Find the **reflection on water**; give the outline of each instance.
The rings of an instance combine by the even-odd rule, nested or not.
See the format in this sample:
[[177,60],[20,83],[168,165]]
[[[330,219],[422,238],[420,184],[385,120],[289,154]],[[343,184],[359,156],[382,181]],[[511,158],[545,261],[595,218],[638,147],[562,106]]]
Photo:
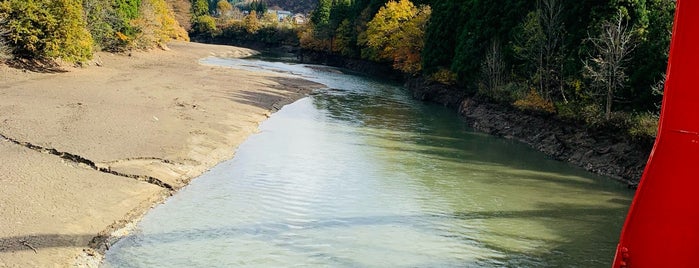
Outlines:
[[399,86],[338,72],[334,69],[258,61],[230,60],[210,58],[205,63],[246,69],[274,71],[305,77],[325,84],[330,87],[284,108],[260,126],[261,132],[242,144],[233,160],[220,164],[145,217],[134,234],[117,243],[107,254],[106,267],[225,267],[250,266],[273,267],[301,266],[342,267],[560,267],[608,267],[611,262],[617,237],[632,195],[622,185],[550,159],[518,143],[472,132],[453,112],[441,107],[412,101]]

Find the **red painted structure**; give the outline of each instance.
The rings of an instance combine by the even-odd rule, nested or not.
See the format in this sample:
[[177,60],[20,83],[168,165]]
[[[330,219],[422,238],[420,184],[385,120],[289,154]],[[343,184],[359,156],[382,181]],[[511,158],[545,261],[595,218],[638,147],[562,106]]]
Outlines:
[[699,0],[678,0],[677,5],[663,102],[657,138],[623,228],[613,265],[614,268],[664,267],[699,267]]

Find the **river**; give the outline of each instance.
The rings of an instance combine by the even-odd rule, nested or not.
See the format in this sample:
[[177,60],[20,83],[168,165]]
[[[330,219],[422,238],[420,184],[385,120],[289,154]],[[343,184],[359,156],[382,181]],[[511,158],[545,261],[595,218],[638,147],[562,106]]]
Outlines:
[[609,267],[632,194],[625,186],[612,180],[551,159],[521,143],[474,132],[450,109],[413,100],[401,86],[326,67],[255,60],[207,58],[201,61],[206,64],[300,76],[329,86],[308,97],[286,106],[260,125],[259,132],[240,146],[234,159],[218,165],[146,215],[132,234],[119,241],[107,252],[104,267]]

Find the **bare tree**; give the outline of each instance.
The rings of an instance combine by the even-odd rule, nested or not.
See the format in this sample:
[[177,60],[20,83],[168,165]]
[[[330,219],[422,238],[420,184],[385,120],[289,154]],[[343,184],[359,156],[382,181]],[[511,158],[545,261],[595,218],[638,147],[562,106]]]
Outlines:
[[561,52],[565,32],[562,15],[563,8],[561,4],[560,0],[538,0],[536,10],[529,13],[522,24],[522,35],[516,38],[514,49],[518,57],[528,62],[534,71],[533,80],[538,83],[539,94],[548,100],[551,100],[553,87],[558,86],[562,98],[567,102],[563,89],[561,66],[561,61],[562,57]]
[[482,71],[485,88],[491,92],[499,88],[504,84],[505,62],[502,53],[502,49],[499,41],[495,39],[488,50],[484,61],[482,64]]
[[590,55],[590,59],[584,62],[584,69],[587,76],[592,79],[594,87],[598,89],[598,95],[606,97],[605,106],[605,118],[609,120],[611,113],[611,109],[614,99],[614,92],[625,85],[627,78],[625,66],[629,59],[630,54],[635,47],[633,40],[633,35],[623,17],[620,13],[615,20],[603,22],[600,35],[594,38],[590,36],[588,39],[593,45],[595,55]]
[[559,0],[539,0],[538,5],[539,22],[541,29],[543,39],[541,43],[541,57],[540,64],[542,72],[541,83],[547,97],[549,98],[552,91],[552,87],[558,86],[562,99],[567,102],[563,88],[562,74],[559,70],[560,63],[562,58],[560,54],[565,32],[562,16],[563,8]]

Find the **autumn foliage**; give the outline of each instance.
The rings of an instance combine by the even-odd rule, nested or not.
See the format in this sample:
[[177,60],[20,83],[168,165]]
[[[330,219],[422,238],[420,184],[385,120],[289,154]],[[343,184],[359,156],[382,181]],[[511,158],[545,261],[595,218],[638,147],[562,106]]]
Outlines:
[[71,62],[83,61],[91,59],[93,40],[86,28],[86,23],[83,17],[83,11],[80,0],[58,0],[54,1],[44,0],[10,0],[0,3],[0,27],[1,32],[5,32],[5,39],[13,54],[22,57],[38,58],[42,59],[49,58],[59,58]]
[[179,26],[169,5],[163,0],[122,0],[112,1],[90,0],[0,0],[0,32],[13,57],[41,59],[61,59],[68,62],[83,62],[91,59],[93,51],[98,50],[116,51],[137,48],[148,48],[161,45],[172,39],[188,39],[187,33]]
[[431,8],[427,6],[416,7],[413,3],[407,0],[401,0],[398,2],[394,1],[390,1],[383,7],[378,12],[375,16],[368,24],[368,28],[366,32],[367,44],[379,52],[378,55],[382,60],[390,60],[394,62],[394,68],[410,74],[416,74],[421,71],[421,53],[424,46],[424,32],[431,13]]

